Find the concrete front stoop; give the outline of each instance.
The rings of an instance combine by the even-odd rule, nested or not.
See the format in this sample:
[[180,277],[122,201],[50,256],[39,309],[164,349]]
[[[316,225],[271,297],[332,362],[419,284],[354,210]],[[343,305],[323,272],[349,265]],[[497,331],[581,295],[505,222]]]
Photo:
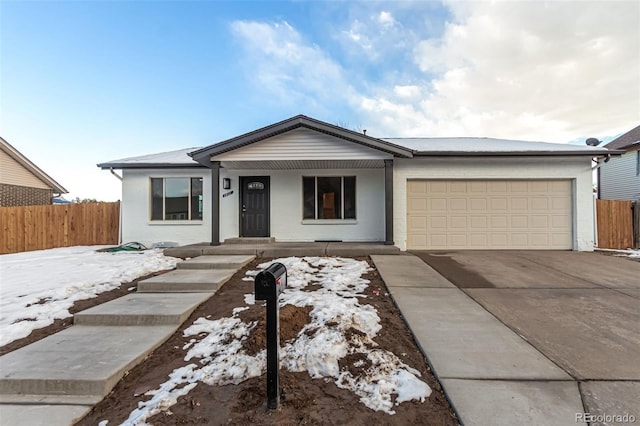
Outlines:
[[255,256],[213,256],[181,262],[176,270],[139,282],[137,292],[74,314],[74,326],[0,357],[0,424],[13,426],[70,425],[81,418],[114,387],[127,372],[141,362],[174,333],[198,306],[207,300],[240,269]]

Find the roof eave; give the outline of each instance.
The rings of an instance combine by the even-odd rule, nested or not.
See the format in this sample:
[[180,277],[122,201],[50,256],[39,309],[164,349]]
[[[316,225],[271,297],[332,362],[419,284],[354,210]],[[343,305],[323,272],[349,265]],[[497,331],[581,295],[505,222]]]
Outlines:
[[626,151],[613,150],[609,151],[533,151],[505,151],[501,152],[483,151],[468,151],[464,152],[456,151],[414,151],[414,156],[460,156],[458,157],[498,156],[502,157],[507,156],[519,157],[526,156],[578,156],[605,157],[611,155],[622,155]]
[[166,169],[187,168],[201,168],[205,166],[197,163],[189,164],[161,163],[144,163],[140,164],[122,163],[102,163],[96,165],[103,170],[116,169],[145,169],[162,168]]

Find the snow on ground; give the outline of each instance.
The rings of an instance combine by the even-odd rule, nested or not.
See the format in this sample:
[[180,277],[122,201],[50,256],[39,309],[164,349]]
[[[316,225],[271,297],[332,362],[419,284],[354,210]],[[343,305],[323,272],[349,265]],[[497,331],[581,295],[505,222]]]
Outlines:
[[628,257],[634,259],[640,259],[640,250],[636,249],[619,250],[615,249],[602,249],[598,248],[595,250],[601,251],[612,252],[616,253],[615,256],[626,257]]
[[0,255],[0,347],[28,335],[34,330],[50,325],[56,320],[72,316],[68,310],[75,301],[92,298],[103,292],[118,288],[121,284],[151,273],[174,268],[179,259],[164,256],[161,250],[149,250],[142,252],[99,253],[95,250],[109,246],[78,246],[20,253]]
[[[394,415],[392,395],[396,396],[395,405],[412,400],[424,401],[431,393],[429,386],[418,378],[421,373],[405,364],[393,353],[380,349],[373,340],[382,327],[376,309],[370,305],[358,303],[370,281],[360,278],[369,268],[367,262],[344,258],[291,257],[274,260],[284,264],[288,271],[287,287],[280,297],[280,305],[311,306],[311,322],[302,329],[296,340],[280,348],[280,367],[295,372],[307,371],[311,377],[334,381],[337,386],[354,392],[367,407]],[[260,376],[266,369],[266,349],[254,356],[247,355],[241,345],[257,323],[244,323],[237,314],[255,303],[252,293],[244,297],[245,306],[234,308],[232,316],[215,320],[200,317],[184,331],[184,337],[193,337],[183,348],[186,352],[185,361],[193,362],[172,372],[168,380],[157,389],[147,392],[151,399],[143,402],[130,415],[124,425],[142,425],[152,416],[173,406],[179,397],[185,395],[200,382],[216,386],[239,383],[252,377]],[[365,376],[354,376],[348,371],[340,371],[338,361],[347,355],[358,353],[369,362]],[[321,285],[317,291],[303,291],[310,284]],[[245,280],[251,280],[260,271],[249,271]],[[266,268],[270,262],[259,265],[260,270]]]

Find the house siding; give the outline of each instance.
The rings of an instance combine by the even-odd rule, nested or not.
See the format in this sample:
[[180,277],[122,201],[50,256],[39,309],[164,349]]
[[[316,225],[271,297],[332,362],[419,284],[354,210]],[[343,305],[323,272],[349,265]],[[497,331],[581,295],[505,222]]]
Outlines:
[[35,176],[31,172],[2,150],[0,150],[0,183],[10,185],[25,187],[42,189],[51,191],[51,188],[44,182]]
[[392,155],[368,147],[327,135],[305,128],[299,128],[280,135],[269,138],[229,152],[214,156],[211,160],[218,161],[264,161],[275,160],[279,161],[286,160],[334,160],[355,159],[362,160],[391,159]]
[[394,237],[396,245],[402,250],[406,250],[407,244],[407,180],[412,179],[483,179],[570,179],[573,183],[573,249],[583,251],[593,251],[595,238],[594,227],[591,158],[572,157],[540,158],[507,157],[497,158],[453,158],[432,157],[428,158],[396,159],[394,166]]
[[612,157],[609,162],[603,163],[600,169],[600,198],[610,200],[640,200],[640,176],[637,175],[637,162],[638,150],[631,150],[619,157]]
[[[211,241],[211,179],[211,170],[203,168],[192,168],[188,169],[127,169],[123,170],[122,193],[122,242],[136,241],[149,246],[154,242],[169,241],[176,242],[183,245]],[[203,177],[203,221],[151,221],[150,177],[166,178],[177,177],[189,178],[194,177]]]

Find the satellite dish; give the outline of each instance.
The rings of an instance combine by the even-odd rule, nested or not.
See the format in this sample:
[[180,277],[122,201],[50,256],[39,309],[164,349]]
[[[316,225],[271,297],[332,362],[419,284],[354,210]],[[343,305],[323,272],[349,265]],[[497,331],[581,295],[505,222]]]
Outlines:
[[589,146],[596,146],[600,144],[602,142],[596,138],[589,138],[584,142]]

